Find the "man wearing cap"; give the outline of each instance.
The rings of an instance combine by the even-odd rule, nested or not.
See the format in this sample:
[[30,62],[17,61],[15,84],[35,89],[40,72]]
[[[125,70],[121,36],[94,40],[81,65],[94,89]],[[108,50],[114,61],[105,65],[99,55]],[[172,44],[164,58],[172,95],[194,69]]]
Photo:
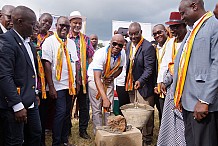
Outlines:
[[12,12],[15,7],[11,5],[5,5],[4,7],[3,5],[0,15],[0,19],[1,17],[0,22],[0,34],[5,33],[5,32],[13,27],[13,25],[11,17]]
[[160,82],[161,84],[160,78],[162,78],[163,74],[164,73],[160,72],[160,66],[162,62],[162,58],[164,57],[167,47],[166,49],[166,44],[167,44],[170,38],[168,36],[168,32],[163,24],[158,24],[154,26],[152,31],[154,39],[158,43],[156,48],[157,66],[157,73],[158,75],[156,87],[154,88],[155,96],[155,103],[159,113],[159,121],[161,121],[161,119],[163,111],[163,107],[165,98],[163,93],[161,93],[160,86]]
[[80,60],[76,62],[76,85],[77,95],[76,95],[79,105],[79,136],[85,139],[89,139],[91,138],[88,134],[86,130],[87,130],[89,118],[89,103],[87,83],[87,73],[88,65],[91,63],[94,52],[94,50],[89,38],[90,37],[88,37],[82,33],[81,34],[82,22],[86,19],[85,17],[81,15],[79,11],[72,11],[69,18],[70,22],[71,29],[69,34],[69,38],[73,40],[75,42],[77,50],[77,54],[79,59]]
[[[156,68],[156,53],[154,48],[151,43],[142,37],[142,32],[140,24],[138,22],[135,22],[131,23],[128,29],[128,33],[131,41],[127,44],[126,55],[126,67],[127,71],[126,76],[126,91],[129,91],[130,95],[130,102],[134,103],[134,97],[137,96],[138,100],[138,102],[143,104],[147,104],[151,106],[154,106],[154,89],[156,74],[155,76]],[[143,139],[144,144],[149,144],[149,146],[152,142],[153,130],[154,125],[153,114],[143,129]]]
[[218,99],[218,75],[217,77],[218,69],[218,21],[214,16],[212,12],[205,10],[203,0],[182,0],[179,6],[179,10],[182,19],[188,26],[189,31],[184,39],[178,52],[175,60],[174,73],[173,79],[172,90],[174,97],[175,107],[180,108],[182,103],[182,110],[185,128],[185,136],[187,145],[194,146],[213,146],[218,145]]
[[[163,93],[166,93],[161,124],[159,133],[158,137],[158,141],[157,145],[185,145],[184,126],[183,118],[182,117],[182,113],[177,109],[175,109],[174,103],[174,99],[172,95],[172,92],[170,92],[170,87],[172,82],[173,74],[174,61],[176,54],[178,51],[180,47],[181,43],[185,36],[187,32],[185,23],[181,20],[181,15],[177,12],[171,12],[169,21],[165,24],[169,25],[170,30],[173,37],[168,42],[166,46],[166,50],[165,54],[162,59],[162,63],[160,67],[160,70],[163,74],[163,78],[161,84],[161,88]],[[166,85],[167,87],[167,93],[166,90]]]

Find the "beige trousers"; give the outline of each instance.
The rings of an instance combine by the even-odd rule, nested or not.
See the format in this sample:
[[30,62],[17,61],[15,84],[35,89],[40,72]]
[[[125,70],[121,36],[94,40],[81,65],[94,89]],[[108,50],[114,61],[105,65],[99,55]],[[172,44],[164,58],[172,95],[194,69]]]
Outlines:
[[[88,84],[88,92],[91,105],[92,111],[93,128],[95,134],[96,128],[98,126],[102,126],[104,121],[104,125],[108,124],[107,123],[107,119],[110,114],[108,113],[103,113],[104,115],[103,117],[102,112],[102,98],[100,97],[98,101],[96,98],[96,96],[98,92],[97,88],[95,84],[94,79],[89,79]],[[112,83],[108,86],[107,91],[107,96],[111,103],[111,106],[110,111],[113,111],[114,92],[114,83]]]

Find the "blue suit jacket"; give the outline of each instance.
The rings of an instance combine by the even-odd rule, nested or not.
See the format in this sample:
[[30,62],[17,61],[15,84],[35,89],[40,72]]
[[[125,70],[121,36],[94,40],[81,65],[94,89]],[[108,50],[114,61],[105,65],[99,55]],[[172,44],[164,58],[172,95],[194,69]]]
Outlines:
[[[142,87],[138,90],[141,95],[141,96],[145,98],[153,95],[154,93],[154,87],[156,80],[156,53],[155,49],[152,45],[151,43],[144,39],[144,40],[142,44],[135,55],[134,63],[133,68],[133,77],[134,81],[139,81],[141,86]],[[126,54],[127,71],[126,78],[128,74],[130,60],[129,58],[130,50],[130,46],[131,42],[130,41],[127,45]]]
[[[12,28],[11,30],[5,33],[0,35],[0,108],[3,109],[9,109],[14,105],[15,105],[20,102],[22,102],[26,109],[27,108],[34,102],[36,103],[35,90],[35,75],[31,60],[25,47],[21,39],[20,38]],[[36,67],[37,69],[36,50],[31,44],[30,44],[34,58],[34,62],[36,63]],[[20,96],[17,91],[17,87],[21,87]]]
[[[218,20],[213,16],[206,21],[201,27],[196,36],[194,40],[193,46],[189,62],[186,79],[182,96],[182,102],[183,108],[189,111],[193,111],[196,104],[199,99],[204,101],[210,104],[209,107],[209,111],[218,111]],[[174,75],[172,87],[173,93],[175,93],[177,78],[178,80],[178,74],[179,62],[182,51],[186,41],[190,32],[188,32],[182,43],[177,55],[175,62],[174,71]]]

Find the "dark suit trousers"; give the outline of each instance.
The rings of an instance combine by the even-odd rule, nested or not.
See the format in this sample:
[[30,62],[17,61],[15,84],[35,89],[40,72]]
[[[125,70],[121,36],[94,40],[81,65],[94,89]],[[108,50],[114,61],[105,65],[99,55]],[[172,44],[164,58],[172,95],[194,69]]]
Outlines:
[[116,86],[116,90],[118,95],[119,103],[119,114],[122,115],[122,113],[120,109],[121,106],[127,104],[131,103],[130,102],[130,98],[129,95],[127,91],[125,91],[125,86]]
[[40,119],[38,106],[34,106],[36,107],[27,110],[27,122],[28,123],[24,124],[24,142],[23,146],[39,146],[41,141],[41,132],[42,132],[41,128],[41,124]]
[[55,146],[60,146],[62,142],[63,143],[68,143],[68,138],[69,134],[70,126],[71,119],[70,114],[72,102],[72,97],[73,96],[69,95],[69,90],[67,89],[63,89],[65,90],[61,90],[57,91],[57,98],[55,101],[55,113],[54,117],[53,126],[52,132],[53,132],[52,136],[53,140],[52,145]]
[[[0,110],[0,126],[1,124],[0,133],[0,145],[3,146],[22,146],[24,139],[25,141],[25,145],[30,146],[28,145],[35,146],[39,146],[40,144],[41,131],[41,127],[38,109],[36,106],[35,108],[27,110],[27,124],[25,124],[25,131],[24,128],[24,123],[19,123],[15,120],[15,116],[13,111],[11,110]],[[24,137],[25,134],[25,139]]]
[[[83,132],[87,130],[88,124],[90,118],[89,113],[89,100],[88,95],[89,94],[84,94],[83,91],[83,87],[81,84],[80,89],[80,90],[78,94],[77,93],[77,98],[79,105],[79,132],[83,133]],[[87,93],[88,93],[88,89],[87,86],[88,86],[86,83],[86,89]]]
[[161,121],[163,110],[165,98],[162,98],[158,95],[160,94],[154,94],[154,105],[155,103],[157,110],[158,108],[159,122],[161,125]]
[[183,109],[183,115],[185,127],[185,135],[187,146],[218,146],[218,111],[214,112],[210,112],[203,120],[199,122],[193,118],[193,112],[185,111],[187,110]]

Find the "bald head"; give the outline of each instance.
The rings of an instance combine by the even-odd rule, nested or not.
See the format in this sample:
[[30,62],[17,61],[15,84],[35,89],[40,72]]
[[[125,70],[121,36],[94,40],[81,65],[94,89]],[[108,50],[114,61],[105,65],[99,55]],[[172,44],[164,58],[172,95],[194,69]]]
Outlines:
[[138,44],[141,39],[142,35],[141,25],[137,22],[132,22],[134,23],[131,23],[128,29],[128,34],[130,39],[136,47],[137,43]]
[[0,14],[1,20],[0,21],[3,26],[8,30],[13,27],[13,22],[12,24],[11,17],[12,11],[13,11],[15,7],[11,5],[6,5],[4,6],[3,6]]
[[112,54],[116,55],[115,56],[119,54],[123,48],[125,41],[125,40],[123,36],[124,35],[118,34],[116,34],[112,37],[111,42]]
[[36,16],[34,12],[34,11],[27,7],[23,6],[19,6],[15,8],[12,13],[12,21],[14,25],[14,29],[23,37],[25,38],[28,37],[33,34],[33,29],[35,25],[36,21]]
[[95,34],[91,34],[89,38],[90,38],[91,43],[95,50],[97,48],[98,42],[98,36]]

